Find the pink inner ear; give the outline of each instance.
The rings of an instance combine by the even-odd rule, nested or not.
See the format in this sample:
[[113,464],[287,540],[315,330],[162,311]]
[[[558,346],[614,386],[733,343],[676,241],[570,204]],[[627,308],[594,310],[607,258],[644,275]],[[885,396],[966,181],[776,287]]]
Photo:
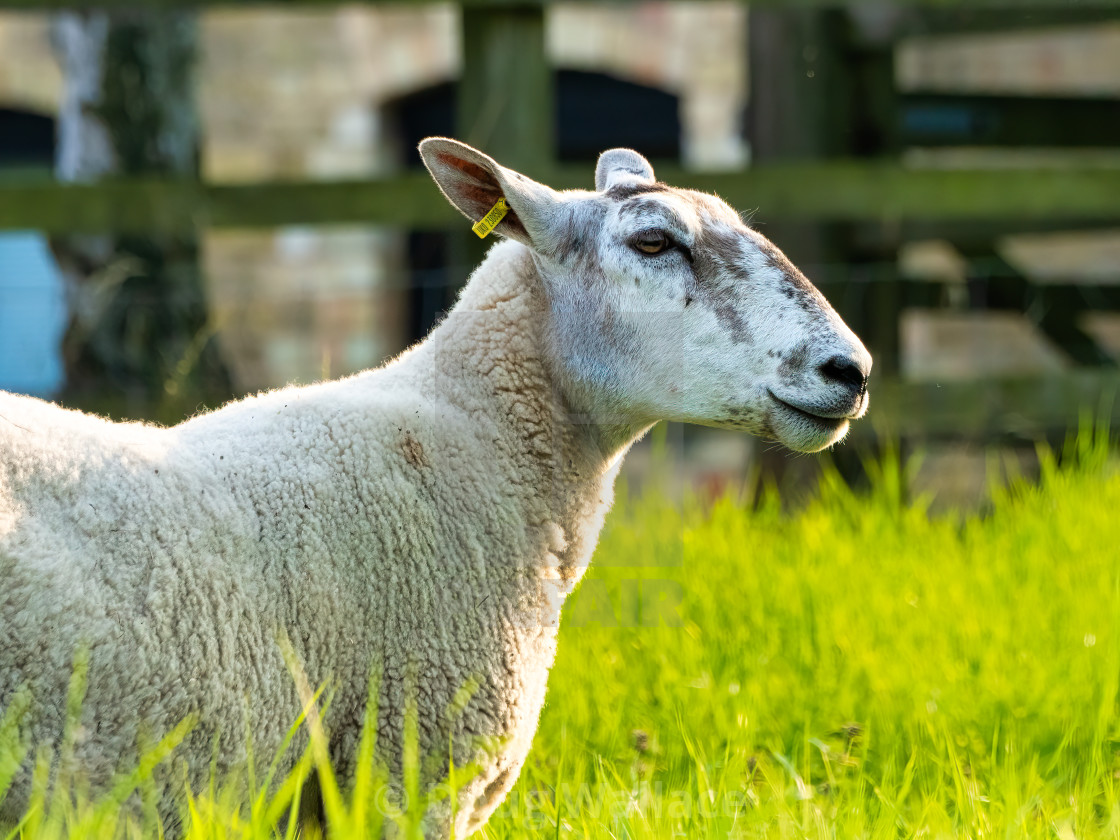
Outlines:
[[496,180],[490,172],[481,166],[447,154],[441,154],[437,156],[441,163],[460,172],[483,185],[488,187],[497,192],[498,188]]
[[[464,197],[475,205],[478,218],[482,218],[503,194],[498,182],[488,170],[478,165],[447,154],[438,154],[438,159],[442,164],[459,171],[468,179],[475,183],[462,183],[458,186]],[[496,228],[500,232],[528,237],[527,232],[512,208]]]

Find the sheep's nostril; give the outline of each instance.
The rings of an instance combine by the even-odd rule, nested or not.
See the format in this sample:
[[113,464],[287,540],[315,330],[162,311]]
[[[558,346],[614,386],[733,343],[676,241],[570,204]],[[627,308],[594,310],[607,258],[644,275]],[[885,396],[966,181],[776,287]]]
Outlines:
[[861,394],[866,388],[867,377],[862,369],[851,359],[841,356],[834,356],[819,366],[819,371],[826,380],[834,381],[845,385]]

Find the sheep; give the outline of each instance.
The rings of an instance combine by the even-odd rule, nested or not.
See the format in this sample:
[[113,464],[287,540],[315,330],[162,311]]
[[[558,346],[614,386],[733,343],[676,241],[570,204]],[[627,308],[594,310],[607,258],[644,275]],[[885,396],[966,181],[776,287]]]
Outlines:
[[[419,146],[424,163],[447,199],[472,222],[487,217],[502,237],[472,274],[456,305],[426,339],[380,368],[335,381],[262,393],[169,427],[114,423],[27,397],[0,394],[0,706],[29,688],[31,737],[38,743],[58,744],[75,649],[89,652],[88,685],[74,760],[95,790],[137,755],[137,746],[191,716],[198,724],[178,752],[193,787],[205,782],[212,760],[221,774],[245,765],[247,731],[256,756],[272,756],[301,705],[277,638],[285,637],[311,683],[334,686],[327,722],[332,758],[342,779],[351,778],[372,667],[378,670],[377,750],[398,769],[409,695],[417,707],[420,753],[479,768],[449,805],[429,818],[428,836],[467,835],[483,825],[517,779],[544,704],[562,604],[586,569],[609,505],[622,456],[655,422],[669,420],[747,431],[808,453],[835,444],[867,409],[870,355],[817,290],[780,251],[717,197],[658,183],[646,158],[626,148],[606,151],[597,162],[594,191],[555,191],[452,139],[429,138]],[[0,815],[12,819],[27,803],[30,768],[21,767]],[[173,820],[175,785],[169,781],[160,812]]]

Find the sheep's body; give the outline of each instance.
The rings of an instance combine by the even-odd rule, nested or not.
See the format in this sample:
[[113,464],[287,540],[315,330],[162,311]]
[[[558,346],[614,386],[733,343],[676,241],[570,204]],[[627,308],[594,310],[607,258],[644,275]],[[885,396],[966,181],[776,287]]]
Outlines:
[[[171,429],[116,425],[25,397],[0,398],[0,624],[6,637],[0,661],[0,699],[26,681],[42,700],[33,718],[39,741],[59,737],[75,647],[91,645],[91,669],[78,760],[97,783],[135,752],[140,720],[159,735],[192,713],[202,722],[186,750],[204,758],[193,770],[206,773],[215,731],[223,733],[219,764],[224,770],[244,760],[243,735],[248,714],[257,756],[274,753],[300,706],[275,638],[279,629],[288,635],[312,682],[338,680],[329,718],[337,760],[345,766],[357,742],[371,664],[381,670],[379,743],[391,755],[399,750],[409,666],[416,665],[422,755],[446,753],[449,733],[461,736],[455,763],[491,756],[462,799],[479,805],[465,814],[459,832],[484,819],[515,779],[535,728],[555,647],[559,595],[584,567],[608,504],[613,474],[574,434],[565,444],[555,439],[553,391],[533,332],[541,290],[525,248],[512,242],[496,248],[460,306],[424,344],[384,368],[339,382],[280,390],[239,402]],[[450,725],[444,719],[457,691],[473,681],[481,683],[465,711]],[[24,773],[7,804],[19,810],[30,782]],[[479,737],[503,741],[496,755],[477,749]],[[568,472],[559,496],[556,470]]]
[[[313,682],[339,680],[329,719],[339,764],[352,757],[366,702],[366,673],[381,669],[379,744],[399,751],[409,665],[416,665],[422,755],[447,753],[448,734],[461,735],[456,764],[480,757],[478,737],[505,741],[463,797],[479,806],[458,828],[483,820],[514,780],[532,738],[554,652],[560,588],[567,588],[584,568],[608,503],[614,473],[573,436],[561,447],[553,437],[553,395],[533,331],[541,290],[526,249],[509,242],[496,248],[455,313],[423,344],[386,367],[337,382],[265,393],[169,429],[117,425],[17,395],[0,399],[0,617],[6,654],[0,656],[0,700],[27,681],[40,704],[34,717],[38,740],[56,739],[62,729],[65,693],[76,645],[91,644],[91,674],[77,759],[97,783],[136,751],[139,720],[159,735],[190,714],[202,720],[187,754],[209,756],[215,731],[223,732],[220,767],[242,763],[247,714],[257,755],[271,756],[299,710],[294,681],[280,655],[276,632],[286,632]],[[449,725],[444,720],[458,689],[480,682],[466,709]],[[7,805],[18,810],[30,781],[23,775]],[[557,495],[556,470],[568,470],[563,494]]]
[[[868,354],[814,288],[776,249],[716,198],[656,184],[647,161],[626,149],[603,154],[596,172],[597,192],[556,193],[451,140],[422,143],[424,160],[450,201],[471,218],[480,218],[502,197],[511,208],[496,230],[515,241],[496,246],[471,278],[457,306],[427,340],[384,367],[345,380],[255,396],[169,429],[114,424],[28,398],[0,396],[0,707],[27,685],[34,742],[59,743],[74,652],[89,648],[89,681],[75,753],[81,771],[96,788],[136,758],[137,749],[192,716],[199,724],[179,751],[195,788],[205,782],[214,756],[221,773],[245,762],[247,732],[258,760],[271,759],[301,706],[278,637],[288,638],[311,683],[335,687],[327,722],[334,761],[344,780],[351,776],[372,669],[380,673],[376,743],[384,759],[400,767],[406,705],[417,702],[421,757],[481,768],[460,790],[454,826],[459,837],[482,824],[518,777],[543,705],[562,601],[585,570],[607,509],[618,463],[630,444],[659,418],[765,433],[804,451],[831,445],[867,407]],[[28,799],[30,767],[25,763],[0,811],[0,819],[17,817]],[[446,801],[428,822],[434,836],[453,827]],[[172,784],[162,806],[165,818],[175,815]],[[424,783],[439,781],[438,762]]]

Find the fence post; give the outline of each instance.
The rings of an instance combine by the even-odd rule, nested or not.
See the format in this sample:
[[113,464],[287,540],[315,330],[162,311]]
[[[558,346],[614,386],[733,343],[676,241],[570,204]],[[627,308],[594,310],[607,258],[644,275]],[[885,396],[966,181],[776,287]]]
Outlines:
[[462,140],[481,149],[502,162],[540,178],[552,167],[555,158],[554,135],[553,77],[545,53],[545,13],[543,5],[495,5],[464,5],[462,23],[463,49],[463,72],[459,94],[458,129]]
[[[545,53],[545,13],[543,5],[475,4],[462,6],[462,43],[463,65],[457,100],[457,137],[534,179],[545,179],[555,160],[553,78]],[[449,252],[454,274],[465,279],[481,260],[493,239],[481,240],[465,229],[451,237]]]
[[[59,236],[51,243],[71,284],[72,322],[64,343],[68,381],[62,398],[81,407],[118,415],[177,421],[203,404],[224,401],[231,392],[230,376],[215,347],[200,268],[198,234],[189,229],[174,233],[103,233],[96,236]],[[66,82],[58,125],[57,177],[64,181],[88,182],[120,176],[198,177],[199,132],[193,69],[198,49],[198,25],[194,11],[111,10],[61,13],[54,21],[54,40]]]
[[[845,131],[851,123],[850,95],[853,79],[844,59],[845,11],[833,9],[751,7],[748,23],[749,49],[749,130],[752,164],[794,160],[808,162],[845,155],[847,142]],[[861,290],[847,282],[844,227],[835,223],[807,222],[768,223],[764,206],[760,208],[761,231],[781,247],[812,281],[824,287],[830,300],[851,327],[860,335]],[[818,468],[816,460],[790,457],[785,451],[759,447],[758,458],[763,482],[773,482],[789,493],[816,485]]]

